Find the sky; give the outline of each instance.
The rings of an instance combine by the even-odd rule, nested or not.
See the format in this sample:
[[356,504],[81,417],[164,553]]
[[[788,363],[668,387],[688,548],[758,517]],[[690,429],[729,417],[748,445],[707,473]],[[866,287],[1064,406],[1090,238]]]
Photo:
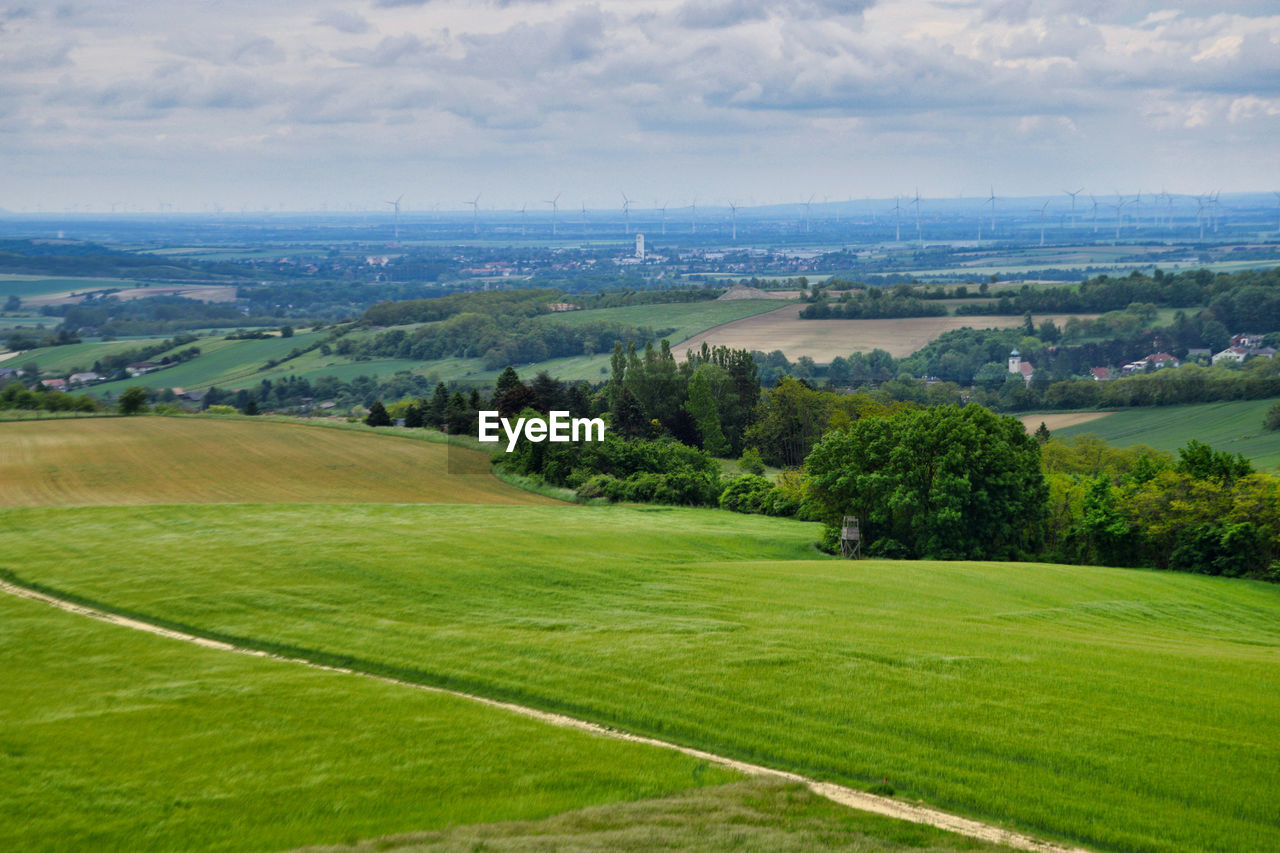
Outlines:
[[459,210],[478,195],[481,208],[545,210],[558,193],[560,209],[619,207],[624,192],[636,206],[749,205],[920,195],[924,197],[1033,196],[1084,188],[1090,193],[1280,191],[1280,2],[1133,2],[1093,0],[357,0],[70,0],[66,3],[0,0],[0,207],[12,211],[379,209],[401,195],[403,210]]

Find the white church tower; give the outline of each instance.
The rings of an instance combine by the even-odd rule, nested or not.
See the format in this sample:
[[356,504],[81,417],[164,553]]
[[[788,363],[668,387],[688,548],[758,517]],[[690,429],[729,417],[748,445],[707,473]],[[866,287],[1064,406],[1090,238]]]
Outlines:
[[1021,374],[1022,372],[1021,363],[1022,365],[1022,359],[1017,349],[1015,347],[1010,354],[1008,362],[1008,369],[1010,373]]

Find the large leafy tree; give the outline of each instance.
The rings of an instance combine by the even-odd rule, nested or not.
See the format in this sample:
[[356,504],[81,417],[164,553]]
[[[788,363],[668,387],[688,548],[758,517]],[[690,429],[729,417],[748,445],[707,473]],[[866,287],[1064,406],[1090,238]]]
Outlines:
[[745,442],[756,447],[770,464],[787,467],[800,465],[822,435],[831,420],[835,404],[835,396],[814,390],[802,381],[785,376],[767,395],[758,408],[755,422],[746,431]]
[[866,550],[870,555],[951,559],[1011,558],[1037,546],[1047,507],[1048,491],[1041,468],[1039,445],[1015,419],[998,416],[972,403],[964,408],[952,405],[919,410],[903,410],[889,417],[867,417],[827,434],[807,458],[813,507],[830,525],[837,525],[844,513],[860,517]]
[[146,409],[148,398],[147,390],[139,386],[134,386],[129,388],[121,394],[117,404],[120,413],[126,415],[134,415],[138,414]]

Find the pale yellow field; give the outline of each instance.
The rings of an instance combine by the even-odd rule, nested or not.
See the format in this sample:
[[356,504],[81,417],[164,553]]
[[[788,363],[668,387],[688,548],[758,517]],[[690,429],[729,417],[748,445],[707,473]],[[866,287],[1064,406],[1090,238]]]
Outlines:
[[1069,413],[1035,414],[1025,415],[1019,418],[1029,433],[1034,432],[1042,422],[1050,432],[1099,419],[1111,414],[1113,412],[1087,412],[1083,413]]
[[[228,285],[171,285],[134,288],[127,288],[111,295],[120,300],[129,300],[160,296],[179,296],[203,302],[230,302],[236,298],[236,286]],[[83,297],[84,290],[77,290],[31,297],[24,300],[24,304],[34,306],[78,304]]]
[[517,505],[556,504],[555,500],[508,486],[490,473],[487,453],[424,440],[302,424],[207,418],[136,417],[69,419],[0,423],[0,506],[185,504],[194,503],[408,503]]
[[[791,361],[805,355],[820,363],[826,363],[836,356],[847,356],[855,351],[866,352],[879,348],[887,351],[896,358],[904,357],[918,350],[945,332],[964,327],[981,328],[1006,328],[1020,325],[1024,320],[1019,317],[937,317],[872,320],[802,320],[797,316],[804,305],[788,305],[777,310],[721,325],[700,334],[679,345],[679,350],[698,349],[704,343],[765,352],[781,350]],[[1037,324],[1050,317],[1060,327],[1069,316],[1094,317],[1099,315],[1052,315],[1035,315],[1034,320]]]

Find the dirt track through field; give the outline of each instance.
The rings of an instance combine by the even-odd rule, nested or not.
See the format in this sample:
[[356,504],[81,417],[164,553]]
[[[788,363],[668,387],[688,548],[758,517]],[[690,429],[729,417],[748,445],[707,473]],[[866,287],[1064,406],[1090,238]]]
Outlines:
[[1001,828],[926,807],[871,794],[844,786],[812,779],[798,774],[743,762],[677,744],[637,735],[562,715],[457,691],[408,682],[350,669],[329,666],[305,659],[280,656],[179,631],[76,603],[0,579],[0,592],[44,603],[66,611],[167,638],[191,643],[209,649],[233,652],[298,664],[320,670],[364,677],[413,689],[426,690],[469,700],[558,726],[575,729],[597,735],[674,750],[710,763],[749,775],[770,777],[803,784],[815,793],[841,805],[893,818],[931,826],[981,840],[1039,853],[1090,853],[1085,849],[1040,840]]

